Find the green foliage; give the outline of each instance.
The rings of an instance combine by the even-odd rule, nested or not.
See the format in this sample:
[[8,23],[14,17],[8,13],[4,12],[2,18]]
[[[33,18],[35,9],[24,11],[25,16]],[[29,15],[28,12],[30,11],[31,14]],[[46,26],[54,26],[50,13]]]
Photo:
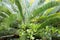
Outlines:
[[56,2],[52,1],[54,2],[50,2],[46,4],[45,4],[42,6],[33,11],[33,17],[35,17],[35,15],[38,16],[36,15],[50,8],[60,5],[60,2]]
[[[33,40],[37,38],[41,39],[40,38],[44,40],[45,39],[45,40],[51,40],[51,39],[53,36],[57,36],[58,34],[60,34],[59,26],[60,27],[60,13],[57,13],[58,10],[59,10],[60,7],[60,2],[57,2],[57,1],[52,1],[44,4],[38,5],[39,7],[35,9],[35,8],[33,8],[33,10],[31,11],[32,7],[29,4],[28,5],[26,4],[25,5],[22,3],[22,1],[19,1],[19,0],[13,0],[12,1],[10,0],[8,1],[6,0],[6,2],[5,1],[2,1],[3,3],[1,4],[1,6],[0,6],[0,16],[3,18],[0,18],[1,20],[0,20],[0,26],[1,28],[0,28],[0,34],[3,34],[3,35],[0,36],[4,36],[5,35],[15,34],[16,33],[16,34],[19,34],[20,37],[19,40]],[[8,6],[7,7],[5,3],[9,3],[7,5],[12,6],[10,8]],[[58,8],[56,11],[56,7]],[[48,10],[51,10],[51,11],[48,11]],[[34,7],[37,5],[33,6]],[[24,8],[23,6],[25,6]],[[29,6],[28,8],[27,6]],[[52,10],[51,8],[53,8]],[[2,20],[4,20],[2,21]],[[12,31],[14,31],[12,32]],[[39,3],[38,3],[39,4]],[[23,5],[22,4],[23,4]],[[27,6],[26,6],[27,5]],[[29,11],[28,11],[29,10]],[[6,33],[5,33],[6,32]],[[4,34],[3,34],[4,33]],[[56,34],[57,33],[57,34]]]

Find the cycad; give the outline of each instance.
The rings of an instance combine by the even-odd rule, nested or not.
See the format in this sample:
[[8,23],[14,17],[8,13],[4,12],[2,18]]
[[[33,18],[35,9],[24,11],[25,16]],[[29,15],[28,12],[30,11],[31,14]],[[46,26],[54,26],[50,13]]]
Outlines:
[[[10,0],[10,1],[7,0],[9,3],[8,3],[10,5],[10,8],[5,4],[5,2],[2,1],[2,5],[0,6],[0,15],[1,15],[1,17],[3,17],[3,21],[1,22],[1,25],[0,25],[1,27],[4,27],[9,30],[10,28],[13,28],[17,30],[16,34],[18,32],[21,37],[20,37],[20,40],[25,40],[29,38],[29,40],[31,39],[35,39],[33,38],[33,35],[35,35],[34,37],[36,36],[36,34],[40,35],[39,31],[40,31],[40,29],[42,29],[45,28],[46,26],[50,26],[51,25],[51,23],[54,24],[55,23],[55,21],[53,22],[53,20],[56,20],[57,22],[60,22],[60,21],[59,21],[55,19],[56,18],[60,19],[59,17],[60,17],[60,14],[59,13],[56,13],[58,10],[56,10],[56,7],[60,6],[60,2],[52,1],[47,3],[48,3],[42,4],[38,8],[35,7],[32,11],[31,10],[28,11],[28,9],[30,8],[30,9],[33,8],[30,6],[30,7],[28,7],[25,5],[26,7],[24,8],[23,5],[21,5],[21,2],[19,0],[13,0],[13,1]],[[52,10],[50,13],[47,13],[46,10],[50,9],[50,8],[53,8],[53,9],[51,9]],[[16,24],[13,23],[18,22]],[[13,26],[12,24],[14,24]],[[15,27],[15,25],[17,26]],[[24,39],[23,39],[24,36]],[[35,9],[35,8],[37,8]],[[54,13],[52,14],[52,13]],[[45,14],[47,14],[45,15]],[[50,23],[50,22],[52,22]],[[40,37],[38,36],[38,37]],[[59,9],[59,8],[58,9]],[[24,10],[25,9],[25,10]],[[54,10],[55,9],[55,10]],[[56,11],[56,12],[55,12]],[[46,13],[45,13],[46,12]],[[55,14],[56,13],[56,14]],[[48,15],[49,14],[49,15]],[[35,19],[36,19],[36,20]],[[42,22],[41,22],[42,21]],[[49,22],[49,23],[48,22]],[[52,25],[53,26],[53,25]],[[18,28],[18,29],[17,29]]]

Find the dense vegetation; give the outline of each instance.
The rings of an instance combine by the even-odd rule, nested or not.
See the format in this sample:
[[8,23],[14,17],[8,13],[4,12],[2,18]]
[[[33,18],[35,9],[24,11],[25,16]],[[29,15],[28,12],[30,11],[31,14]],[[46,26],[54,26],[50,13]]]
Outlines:
[[39,0],[38,2],[38,0],[32,4],[31,4],[26,0],[0,0],[0,40],[34,40],[38,39],[45,40],[60,40],[60,1],[54,1],[56,0],[47,2],[44,0]]

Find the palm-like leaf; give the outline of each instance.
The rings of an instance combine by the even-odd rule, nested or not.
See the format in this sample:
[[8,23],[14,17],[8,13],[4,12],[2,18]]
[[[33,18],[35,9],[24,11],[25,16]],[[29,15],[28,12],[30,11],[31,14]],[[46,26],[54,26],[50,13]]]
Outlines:
[[[59,21],[57,21],[57,19],[60,19],[59,16],[60,16],[60,13],[55,14],[45,17],[45,21],[44,22],[42,22],[41,26],[50,26],[50,25],[53,25],[55,22],[59,22]],[[58,18],[56,19],[56,18]],[[55,20],[55,21],[54,21]]]
[[15,0],[15,4],[16,4],[19,10],[20,14],[20,16],[24,19],[23,13],[20,1],[19,0]]
[[39,8],[37,8],[37,9],[33,11],[33,17],[34,17],[40,13],[52,7],[54,7],[60,5],[60,2],[56,2],[52,1],[53,2],[50,2],[44,5]]

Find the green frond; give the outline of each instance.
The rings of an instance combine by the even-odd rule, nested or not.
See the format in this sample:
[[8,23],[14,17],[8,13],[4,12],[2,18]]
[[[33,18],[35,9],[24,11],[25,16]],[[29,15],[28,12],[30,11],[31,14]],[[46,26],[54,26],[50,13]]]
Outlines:
[[0,11],[3,12],[7,13],[9,16],[11,13],[8,8],[4,6],[0,6]]
[[17,16],[16,18],[16,15],[12,14],[10,16],[5,18],[2,23],[1,25],[5,26],[5,27],[9,28],[11,23],[15,21],[13,20],[16,20]]
[[32,12],[32,17],[31,18],[35,17],[41,13],[41,12],[45,11],[50,8],[60,5],[60,2],[52,1],[53,2],[49,2],[38,8]]
[[48,16],[57,12],[60,8],[60,6],[55,6],[57,7],[51,8],[47,10],[46,11],[43,15],[44,16]]
[[24,18],[22,8],[21,4],[19,0],[15,0],[15,4],[16,4],[19,10],[20,15],[23,20]]
[[[41,27],[45,28],[47,26],[52,26],[57,25],[55,27],[59,24],[60,20],[60,13],[58,13],[48,16],[46,20],[42,23],[41,23],[40,27],[43,28]],[[39,27],[38,30],[40,29]]]

